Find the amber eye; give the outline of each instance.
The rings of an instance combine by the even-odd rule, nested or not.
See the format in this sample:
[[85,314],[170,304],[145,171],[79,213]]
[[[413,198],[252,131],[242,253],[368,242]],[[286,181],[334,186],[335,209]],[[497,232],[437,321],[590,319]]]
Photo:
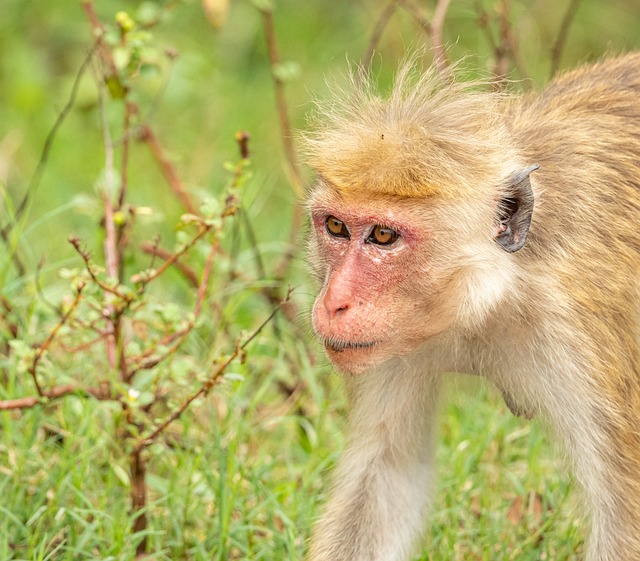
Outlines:
[[379,245],[391,245],[399,238],[399,234],[395,230],[380,225],[376,225],[369,236],[366,241],[369,243],[373,243]]
[[333,216],[329,216],[326,221],[326,228],[329,234],[335,237],[349,238],[350,234],[345,224]]

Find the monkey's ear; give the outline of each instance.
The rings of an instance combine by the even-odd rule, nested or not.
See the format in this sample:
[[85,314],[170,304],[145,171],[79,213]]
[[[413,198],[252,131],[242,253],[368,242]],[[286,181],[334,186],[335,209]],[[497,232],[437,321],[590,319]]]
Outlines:
[[516,171],[509,179],[505,195],[500,202],[499,206],[497,230],[495,240],[506,252],[516,252],[524,246],[532,217],[534,202],[534,197],[529,178],[530,173],[541,167],[537,164]]

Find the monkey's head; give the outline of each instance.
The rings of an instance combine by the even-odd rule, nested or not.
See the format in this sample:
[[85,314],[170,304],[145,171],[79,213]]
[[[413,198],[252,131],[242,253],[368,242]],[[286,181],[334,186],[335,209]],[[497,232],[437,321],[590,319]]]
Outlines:
[[517,267],[511,254],[524,246],[532,215],[533,197],[528,174],[538,166],[523,167],[511,149],[507,125],[498,117],[497,105],[505,102],[504,97],[473,91],[438,78],[432,70],[411,84],[411,67],[404,67],[391,94],[386,100],[374,95],[369,85],[356,85],[354,95],[330,103],[330,109],[321,110],[321,125],[306,139],[309,160],[319,175],[306,201],[312,224],[309,246],[310,265],[321,287],[313,307],[313,327],[335,367],[350,374],[359,374],[395,356],[409,355],[435,336],[452,329],[476,329],[506,299],[516,280]]

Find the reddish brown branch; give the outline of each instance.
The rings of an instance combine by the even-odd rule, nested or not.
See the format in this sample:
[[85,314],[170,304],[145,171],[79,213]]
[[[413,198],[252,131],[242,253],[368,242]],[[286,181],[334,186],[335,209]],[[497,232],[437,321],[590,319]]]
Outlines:
[[106,68],[106,81],[113,80],[117,82],[122,91],[126,91],[124,87],[120,82],[118,75],[117,68],[110,49],[104,40],[105,30],[95,11],[94,5],[92,0],[83,0],[82,5],[90,25],[97,45],[100,58]]
[[178,261],[181,256],[185,254],[204,236],[214,227],[203,222],[202,220],[198,233],[186,244],[181,249],[181,250],[168,256],[164,263],[147,276],[134,276],[132,279],[133,282],[139,282],[144,286],[145,286],[160,276],[171,266]]
[[139,139],[147,143],[167,182],[176,196],[181,202],[184,208],[190,213],[197,214],[197,211],[184,185],[180,179],[173,165],[168,159],[161,144],[149,126],[145,124],[141,126],[138,135]]
[[[147,520],[145,511],[146,503],[146,466],[142,450],[136,447],[130,454],[131,490],[130,489],[131,505],[131,510],[135,517],[133,524],[133,533],[142,533],[147,529]],[[147,538],[144,534],[136,549],[136,557],[141,556],[146,552],[147,546]]]
[[18,325],[13,322],[9,320],[8,316],[12,311],[13,309],[8,299],[1,295],[0,296],[0,302],[5,312],[0,313],[0,318],[2,318],[8,329],[13,338],[17,338],[18,332]]
[[64,315],[60,318],[58,322],[50,332],[44,342],[38,346],[35,353],[31,364],[28,371],[34,383],[38,395],[42,397],[47,397],[38,380],[37,371],[38,364],[53,341],[61,328],[65,325],[78,306],[81,300],[81,296],[84,285],[79,283],[74,300]]
[[443,27],[451,0],[438,0],[431,23],[423,10],[411,0],[392,0],[382,12],[377,21],[367,47],[366,53],[363,59],[363,68],[369,69],[374,53],[379,43],[384,30],[399,7],[401,7],[411,15],[428,37],[434,52],[434,62],[441,71],[449,65],[443,40]]
[[97,284],[104,292],[110,293],[128,303],[132,302],[133,295],[122,292],[116,287],[110,286],[99,279],[95,273],[93,264],[91,261],[91,256],[87,251],[82,249],[80,239],[75,236],[71,236],[69,239],[69,243],[73,246],[82,258],[85,263],[85,267],[93,282]]
[[33,407],[44,404],[48,401],[55,400],[72,394],[83,395],[87,395],[102,401],[117,400],[118,398],[112,394],[110,387],[106,385],[94,388],[82,388],[69,384],[65,385],[57,386],[43,392],[42,395],[25,397],[6,400],[0,400],[0,410],[9,410],[33,408]]
[[153,368],[166,359],[175,353],[184,342],[193,329],[197,320],[201,314],[207,290],[214,257],[218,247],[218,243],[216,238],[211,244],[209,253],[206,260],[201,280],[198,287],[193,319],[187,323],[187,325],[172,336],[172,343],[170,347],[166,348],[162,354],[157,355],[140,362],[135,368],[131,368],[129,372],[129,378],[133,377],[138,371]]
[[[173,257],[173,253],[168,250],[149,242],[143,243],[141,248],[144,252],[160,258],[165,261]],[[174,259],[172,263],[185,277],[193,287],[199,287],[199,282],[196,272],[192,268],[178,260]]]
[[438,68],[442,71],[448,66],[448,62],[443,37],[443,29],[446,16],[451,0],[438,0],[432,21],[432,27],[430,36],[434,51],[434,60]]
[[384,30],[388,24],[391,18],[395,13],[401,0],[392,0],[385,8],[377,20],[368,43],[367,49],[363,58],[362,67],[367,71],[371,66],[373,56],[382,36]]
[[289,301],[292,291],[289,287],[286,298],[276,307],[262,324],[241,344],[237,344],[233,353],[223,362],[217,367],[197,391],[186,399],[183,403],[147,436],[138,442],[136,450],[141,450],[152,444],[159,435],[172,423],[177,420],[198,397],[206,396],[213,387],[219,382],[227,368],[235,359],[242,355],[243,351],[273,318],[280,309],[281,305]]

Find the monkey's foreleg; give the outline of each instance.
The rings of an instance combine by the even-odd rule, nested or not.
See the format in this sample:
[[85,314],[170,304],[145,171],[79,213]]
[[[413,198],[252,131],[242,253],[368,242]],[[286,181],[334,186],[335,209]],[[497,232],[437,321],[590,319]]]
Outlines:
[[437,384],[436,380],[407,370],[403,371],[373,373],[350,381],[351,405],[349,443],[337,469],[332,494],[324,515],[315,530],[307,561],[400,561],[408,558],[415,539],[423,529],[424,516],[431,490],[433,477],[432,458],[432,435]]

